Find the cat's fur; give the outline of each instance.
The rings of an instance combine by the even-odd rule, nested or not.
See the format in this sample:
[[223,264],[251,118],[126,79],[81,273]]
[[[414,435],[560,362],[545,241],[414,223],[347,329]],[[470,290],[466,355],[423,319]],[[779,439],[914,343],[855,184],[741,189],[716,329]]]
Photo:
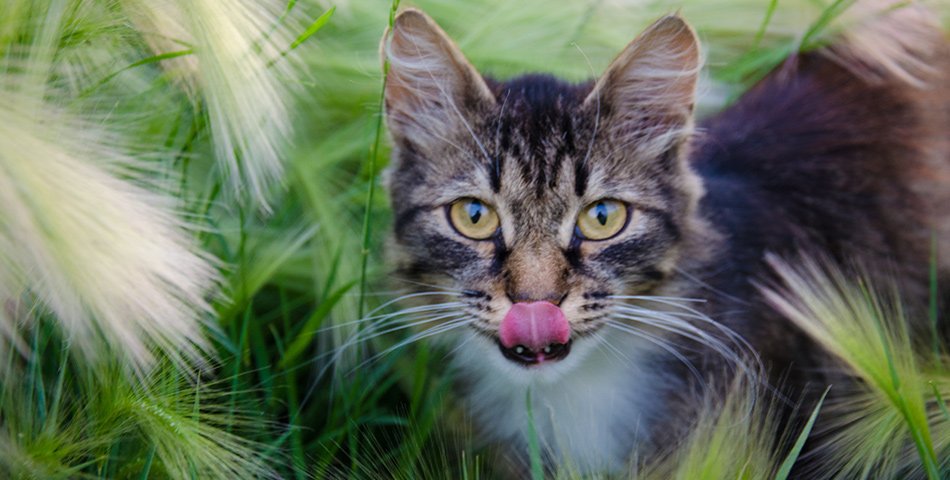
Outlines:
[[[383,49],[390,66],[386,90],[387,120],[395,148],[388,181],[394,213],[400,275],[445,292],[470,319],[447,333],[458,346],[452,352],[468,407],[484,436],[523,456],[527,426],[526,393],[529,387],[537,431],[551,462],[569,459],[582,471],[623,469],[632,456],[665,450],[690,426],[701,389],[727,384],[740,359],[757,354],[769,376],[796,391],[810,392],[826,386],[829,358],[763,301],[755,284],[772,278],[764,256],[819,252],[845,264],[857,263],[876,280],[897,280],[908,305],[926,305],[931,235],[939,240],[941,286],[950,284],[950,50],[943,34],[914,5],[858,26],[831,47],[790,58],[727,110],[695,127],[692,112],[701,54],[693,31],[679,16],[662,18],[631,43],[598,81],[575,85],[544,75],[528,75],[501,82],[481,77],[439,27],[421,12],[408,10],[399,15]],[[572,327],[573,351],[560,362],[527,368],[503,358],[497,343],[499,323],[513,302],[548,301],[560,305]],[[580,209],[603,197],[624,201],[636,210],[625,230],[612,240],[583,242],[574,231]],[[477,198],[496,208],[501,221],[498,235],[477,242],[457,234],[447,219],[446,206],[465,196]],[[628,321],[633,332],[605,324],[624,304],[659,313],[676,332]],[[640,295],[701,299],[694,313],[659,299],[614,298]],[[707,316],[742,337],[737,339],[707,320]],[[864,2],[865,8],[886,8],[888,2]]]

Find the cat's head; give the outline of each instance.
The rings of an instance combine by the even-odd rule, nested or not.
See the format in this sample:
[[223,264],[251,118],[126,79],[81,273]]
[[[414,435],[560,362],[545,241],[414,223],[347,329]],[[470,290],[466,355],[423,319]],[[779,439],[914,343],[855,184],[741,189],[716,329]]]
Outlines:
[[400,252],[399,276],[457,295],[456,316],[445,315],[466,329],[473,329],[494,349],[489,353],[526,368],[541,370],[570,355],[571,346],[590,341],[609,319],[618,297],[660,290],[681,259],[686,243],[696,229],[695,209],[702,189],[684,161],[692,129],[693,103],[700,58],[696,35],[682,19],[672,15],[656,22],[628,45],[598,81],[575,86],[544,75],[529,75],[502,83],[483,78],[433,20],[417,10],[400,13],[382,48],[390,66],[386,87],[386,119],[394,144],[393,162],[387,177],[395,219],[395,236]]

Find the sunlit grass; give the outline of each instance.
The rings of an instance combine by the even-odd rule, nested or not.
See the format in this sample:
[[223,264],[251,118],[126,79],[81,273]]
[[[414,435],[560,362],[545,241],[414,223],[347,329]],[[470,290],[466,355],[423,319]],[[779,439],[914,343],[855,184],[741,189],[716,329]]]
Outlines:
[[944,415],[942,398],[947,396],[950,385],[949,359],[943,354],[934,357],[928,342],[914,342],[908,325],[919,323],[907,317],[895,291],[886,286],[868,285],[859,274],[850,274],[821,260],[805,260],[790,264],[774,258],[772,264],[787,286],[780,291],[768,290],[766,296],[779,310],[844,364],[846,371],[861,380],[856,389],[829,406],[826,414],[834,420],[829,423],[834,432],[817,453],[826,458],[828,472],[847,478],[866,475],[870,470],[885,477],[927,474],[928,478],[936,479],[947,473],[946,460],[950,454],[950,419]]
[[165,364],[153,370],[143,382],[129,382],[121,365],[109,361],[91,370],[82,358],[75,358],[49,325],[40,323],[31,332],[33,349],[38,353],[25,361],[15,354],[4,359],[5,380],[0,389],[0,411],[3,421],[0,426],[0,476],[7,478],[76,478],[81,476],[118,477],[223,478],[265,478],[275,475],[265,460],[263,446],[245,436],[248,431],[270,431],[274,428],[270,421],[245,414],[245,399],[229,406],[230,396],[241,392],[227,393],[219,382],[209,383],[183,376],[173,364]]
[[822,400],[812,407],[811,417],[801,425],[782,423],[781,414],[783,407],[779,398],[761,390],[763,384],[752,378],[739,378],[724,394],[724,399],[709,400],[692,432],[683,445],[659,462],[648,462],[637,478],[650,479],[700,479],[711,480],[727,478],[746,479],[772,478],[778,480],[787,478],[798,459],[806,439],[822,406]]
[[[2,302],[18,305],[0,314],[6,334],[16,335],[17,325],[32,322],[38,310],[49,309],[69,334],[71,344],[92,360],[107,351],[120,356],[135,373],[144,373],[154,360],[154,350],[179,362],[200,363],[210,347],[203,337],[204,322],[210,319],[209,299],[217,278],[214,261],[200,249],[191,232],[191,224],[178,215],[177,204],[160,164],[134,143],[141,141],[119,123],[138,124],[134,114],[113,113],[117,121],[110,121],[91,105],[92,99],[72,96],[86,73],[95,72],[96,54],[77,55],[62,36],[68,25],[81,31],[83,6],[55,2],[43,8],[38,4],[22,6],[22,18],[3,19],[13,39],[0,56],[3,81],[0,85],[0,253]],[[111,32],[108,14],[88,19],[91,33]]]
[[283,154],[292,132],[292,93],[299,89],[302,76],[295,41],[299,27],[297,12],[280,2],[271,1],[253,2],[242,0],[195,0],[160,2],[126,0],[122,6],[143,33],[143,37],[156,55],[175,55],[161,63],[196,102],[200,102],[213,141],[215,154],[222,169],[222,176],[239,195],[247,195],[266,209],[271,189],[282,182]]

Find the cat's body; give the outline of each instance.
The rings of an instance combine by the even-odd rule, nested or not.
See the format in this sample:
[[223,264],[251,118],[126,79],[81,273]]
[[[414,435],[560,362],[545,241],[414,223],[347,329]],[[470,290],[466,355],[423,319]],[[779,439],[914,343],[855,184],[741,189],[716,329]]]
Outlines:
[[[538,435],[551,462],[570,462],[581,471],[620,470],[637,456],[669,449],[693,422],[703,392],[726,386],[754,350],[774,385],[782,382],[788,392],[813,394],[833,380],[830,359],[763,301],[757,286],[773,280],[767,254],[791,258],[805,251],[829,256],[843,265],[857,264],[876,281],[896,280],[909,306],[926,305],[932,238],[937,238],[942,285],[950,283],[950,51],[938,30],[928,30],[912,40],[929,42],[890,57],[917,85],[873,62],[847,56],[861,49],[827,50],[791,58],[725,111],[693,128],[691,114],[699,55],[692,32],[676,16],[663,19],[632,43],[598,82],[573,86],[547,76],[531,75],[504,82],[484,81],[432,22],[414,10],[398,17],[388,53],[392,68],[387,89],[387,113],[396,148],[390,182],[403,275],[447,289],[464,316],[449,328],[461,392],[481,434],[523,457],[528,425],[527,390]],[[607,231],[617,211],[627,214],[620,229]],[[477,228],[496,221],[484,236]]]

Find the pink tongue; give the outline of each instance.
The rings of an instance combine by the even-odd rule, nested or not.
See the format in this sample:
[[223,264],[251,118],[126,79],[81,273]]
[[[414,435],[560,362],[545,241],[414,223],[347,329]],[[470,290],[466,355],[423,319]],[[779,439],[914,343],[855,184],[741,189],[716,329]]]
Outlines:
[[500,325],[500,339],[502,344],[506,349],[521,345],[536,352],[551,344],[566,344],[570,337],[570,327],[561,309],[553,304],[545,301],[528,303],[515,303],[506,315]]

